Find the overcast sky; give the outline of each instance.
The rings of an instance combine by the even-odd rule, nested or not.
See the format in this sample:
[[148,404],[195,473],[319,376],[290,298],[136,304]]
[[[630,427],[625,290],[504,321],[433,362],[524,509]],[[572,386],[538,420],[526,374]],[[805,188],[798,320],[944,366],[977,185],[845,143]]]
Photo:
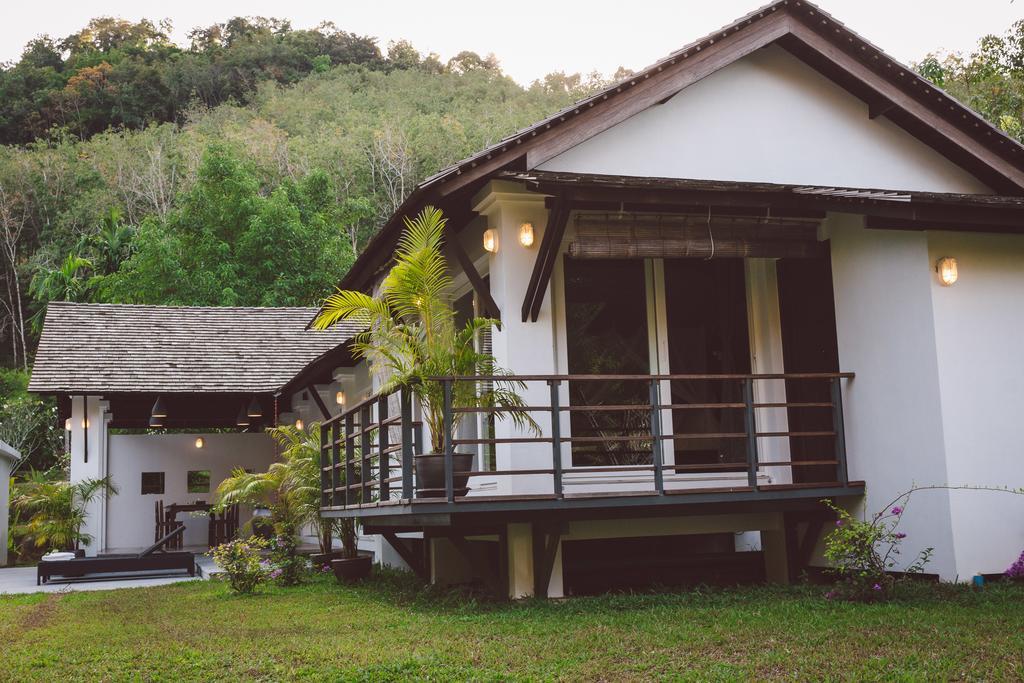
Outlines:
[[[413,0],[312,2],[304,0],[177,0],[168,3],[145,0],[50,0],[44,3],[4,0],[0,16],[0,62],[18,58],[26,41],[45,32],[58,39],[78,30],[93,16],[111,15],[131,19],[172,20],[175,40],[185,45],[187,31],[238,15],[262,15],[289,19],[296,28],[308,28],[328,19],[344,30],[378,37],[383,49],[390,40],[408,39],[422,52],[436,52],[446,59],[462,49],[497,55],[505,71],[523,84],[552,71],[612,73],[619,65],[637,69],[764,4],[766,0],[531,0],[484,2],[472,0],[417,1]],[[818,4],[839,20],[903,62],[911,62],[934,50],[971,50],[982,35],[1004,32],[1014,21],[1024,18],[1024,0],[821,0]]]

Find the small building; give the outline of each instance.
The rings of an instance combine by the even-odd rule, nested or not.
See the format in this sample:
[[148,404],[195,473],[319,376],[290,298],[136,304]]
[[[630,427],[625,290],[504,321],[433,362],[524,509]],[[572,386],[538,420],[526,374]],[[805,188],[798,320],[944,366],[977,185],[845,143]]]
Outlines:
[[[156,503],[183,505],[212,502],[217,485],[237,468],[263,472],[275,459],[274,443],[263,427],[303,420],[310,423],[330,415],[323,406],[343,387],[357,393],[355,376],[336,381],[327,375],[297,387],[293,381],[302,370],[343,343],[350,333],[343,327],[323,334],[304,330],[315,308],[223,308],[57,303],[49,304],[29,390],[57,397],[60,417],[70,437],[70,474],[72,481],[109,476],[120,492],[92,502],[84,530],[94,539],[86,554],[142,549],[154,542]],[[183,515],[186,546],[202,546],[208,541],[205,519]],[[248,510],[240,522],[248,522]]]
[[13,468],[21,459],[20,453],[5,442],[0,441],[0,567],[5,566],[8,561],[9,506],[10,502],[9,498],[10,488],[9,484]]

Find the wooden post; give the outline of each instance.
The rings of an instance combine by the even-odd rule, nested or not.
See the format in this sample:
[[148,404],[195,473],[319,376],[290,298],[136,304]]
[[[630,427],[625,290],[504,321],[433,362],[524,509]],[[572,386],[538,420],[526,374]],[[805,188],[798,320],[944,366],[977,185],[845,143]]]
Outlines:
[[452,379],[444,379],[443,384],[443,428],[445,432],[443,436],[444,452],[445,492],[446,500],[450,503],[454,502],[454,483],[453,462],[454,448],[452,430],[453,421],[452,408]]
[[663,477],[663,458],[662,454],[663,446],[662,441],[660,411],[660,393],[659,380],[653,378],[650,382],[650,427],[652,442],[652,455],[654,471],[654,484],[656,492],[663,496],[665,491]]
[[835,434],[835,459],[837,463],[837,479],[839,483],[845,486],[848,482],[847,454],[846,452],[841,382],[840,378],[834,377],[830,381],[833,417],[833,430]]
[[756,490],[757,486],[758,452],[755,412],[754,404],[753,378],[743,379],[743,394],[746,441],[746,448],[748,483],[750,487]]
[[556,498],[563,498],[560,425],[560,414],[559,393],[560,381],[556,379],[548,381],[550,390],[552,452],[553,491]]
[[414,497],[413,482],[413,462],[414,450],[412,420],[412,407],[410,390],[403,386],[400,391],[401,433],[402,495],[403,499],[409,500]]

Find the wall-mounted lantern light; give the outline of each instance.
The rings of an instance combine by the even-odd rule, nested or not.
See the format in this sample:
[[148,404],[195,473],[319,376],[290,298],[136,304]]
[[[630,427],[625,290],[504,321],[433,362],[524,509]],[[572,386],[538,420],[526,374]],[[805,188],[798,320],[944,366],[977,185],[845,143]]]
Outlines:
[[492,228],[486,229],[483,234],[483,247],[487,252],[494,253],[498,252],[498,235],[496,230]]
[[953,257],[941,257],[936,264],[936,271],[938,275],[940,283],[944,286],[951,286],[957,282],[958,278],[958,266],[957,259]]
[[64,423],[64,430],[70,432],[71,430],[71,419],[67,418]]
[[335,395],[336,405],[343,406],[345,402],[345,393],[339,390]]
[[89,429],[91,426],[91,422],[88,418],[84,418],[83,420],[82,418],[81,424],[83,429]]
[[247,416],[251,418],[258,418],[262,417],[262,410],[258,400],[254,395],[249,405],[247,412]]
[[164,418],[168,416],[167,408],[162,396],[158,396],[151,410],[151,417]]
[[164,418],[152,416],[149,420],[149,428],[161,428],[164,426],[163,419]]
[[205,442],[204,438],[200,436],[195,439],[195,446],[197,449],[201,449],[205,447]]
[[295,428],[300,431],[303,431],[305,427],[303,420],[301,418],[297,418],[295,422]]
[[250,420],[247,414],[246,408],[243,405],[236,420],[236,426],[244,428],[250,426]]
[[526,248],[530,248],[534,243],[534,228],[531,222],[525,222],[520,226],[519,235],[519,240],[521,245]]

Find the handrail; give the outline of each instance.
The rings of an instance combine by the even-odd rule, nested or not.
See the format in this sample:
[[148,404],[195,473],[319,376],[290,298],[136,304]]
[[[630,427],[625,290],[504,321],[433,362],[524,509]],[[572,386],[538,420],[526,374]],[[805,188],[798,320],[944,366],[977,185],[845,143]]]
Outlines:
[[[746,472],[748,488],[758,490],[762,468],[835,467],[834,481],[844,485],[848,480],[840,382],[855,378],[854,372],[819,373],[759,373],[612,375],[476,375],[424,378],[443,384],[443,486],[435,491],[451,504],[461,499],[454,470],[455,448],[470,445],[501,446],[510,456],[523,451],[536,458],[535,446],[550,449],[552,466],[471,471],[457,476],[506,475],[550,475],[555,498],[563,498],[565,473],[562,460],[566,452],[598,458],[594,464],[571,466],[571,472],[652,472],[655,493],[665,494],[665,473],[730,471]],[[397,492],[402,500],[414,499],[418,492],[413,459],[423,451],[423,420],[414,420],[414,389],[408,386],[369,396],[321,424],[322,507],[334,509],[372,505],[375,499],[388,500]],[[509,409],[487,406],[453,407],[453,386],[459,382],[546,382],[550,390],[548,399],[523,406],[520,411],[549,415],[549,422],[544,433],[453,435],[451,426],[461,414],[507,414]],[[563,382],[647,382],[646,401],[583,405],[562,400]],[[665,462],[664,449],[667,442],[671,453],[679,442],[735,443],[745,442],[746,459],[726,462]],[[773,380],[799,380],[828,382],[829,394],[802,400],[755,401],[754,383]],[[688,403],[661,397],[667,383],[687,381],[717,382],[737,387],[737,399],[723,394]],[[829,409],[832,423],[798,425],[785,431],[758,425],[758,413],[773,409],[796,411]],[[805,451],[799,460],[762,460],[758,453],[761,440],[780,438],[824,444],[820,452]],[[681,431],[678,418],[663,429],[663,415],[706,410],[717,417],[703,426],[709,431]],[[602,464],[602,452],[610,458],[616,454],[649,459],[646,464]],[[721,422],[734,413],[742,417],[742,423]],[[624,415],[623,423],[598,415]],[[392,400],[394,394],[400,395],[397,415]],[[572,428],[566,433],[563,419]]]
[[722,374],[599,374],[501,375],[434,376],[423,378],[427,381],[439,382],[448,381],[503,381],[508,382],[545,381],[601,381],[700,380],[751,380],[830,379],[853,379],[856,374],[852,372],[828,372],[824,373],[777,373],[743,374],[732,373]]

